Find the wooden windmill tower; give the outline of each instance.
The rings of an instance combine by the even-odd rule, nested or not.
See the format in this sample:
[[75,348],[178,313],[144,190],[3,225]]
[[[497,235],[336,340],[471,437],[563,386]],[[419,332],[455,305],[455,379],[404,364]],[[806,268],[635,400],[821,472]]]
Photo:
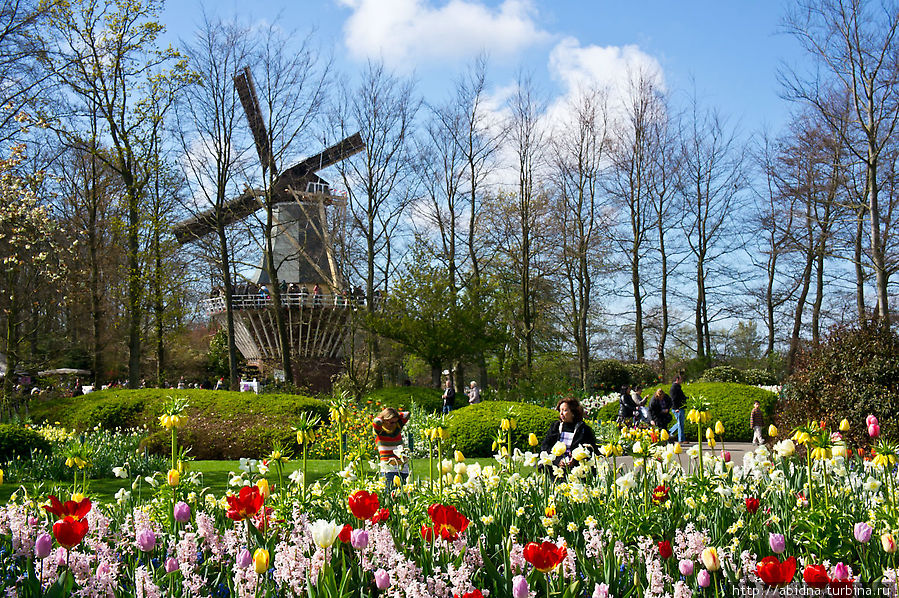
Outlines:
[[[279,280],[287,285],[287,292],[283,292],[281,309],[286,311],[292,353],[300,372],[316,370],[317,365],[336,362],[342,349],[348,310],[359,307],[345,291],[335,250],[335,237],[340,234],[345,216],[346,198],[333,194],[330,184],[315,173],[365,149],[358,133],[278,173],[272,156],[271,145],[250,71],[246,67],[234,77],[234,81],[252,133],[263,170],[272,173],[274,181],[268,195],[274,206],[273,252]],[[233,299],[237,344],[247,361],[262,366],[278,360],[280,350],[270,296],[264,289],[270,282],[263,257],[260,266],[248,284],[237,284]],[[248,188],[244,193],[226,203],[222,209],[225,225],[245,219],[263,207],[266,195],[263,190]],[[181,244],[192,242],[214,231],[216,223],[216,210],[208,210],[176,225],[173,233]],[[224,324],[224,298],[214,297],[205,302],[206,312]],[[321,295],[313,296],[313,290],[317,285]]]

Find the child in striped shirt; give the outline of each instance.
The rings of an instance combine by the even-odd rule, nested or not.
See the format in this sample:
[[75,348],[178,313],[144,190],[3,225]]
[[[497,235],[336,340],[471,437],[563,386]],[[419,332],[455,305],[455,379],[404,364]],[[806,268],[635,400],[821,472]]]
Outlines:
[[407,480],[409,475],[409,465],[408,458],[403,455],[403,448],[402,429],[409,420],[410,412],[399,412],[395,409],[387,407],[373,419],[372,427],[376,436],[381,471],[385,476],[386,489],[390,491],[398,474],[404,484]]

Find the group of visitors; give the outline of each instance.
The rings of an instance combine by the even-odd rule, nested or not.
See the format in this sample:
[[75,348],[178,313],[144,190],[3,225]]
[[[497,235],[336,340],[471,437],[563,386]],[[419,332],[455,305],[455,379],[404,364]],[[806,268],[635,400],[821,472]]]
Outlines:
[[[366,294],[360,286],[335,292],[326,299],[321,286],[316,283],[310,287],[305,284],[281,281],[279,285],[282,304],[297,307],[312,307],[333,306],[337,307],[364,306],[366,302]],[[239,309],[258,308],[266,306],[270,301],[270,293],[267,286],[249,282],[232,285],[232,294],[235,307]],[[224,296],[224,290],[219,287],[213,287],[209,297],[213,299]],[[378,304],[381,297],[381,290],[377,288],[374,292],[374,304]]]
[[644,423],[654,427],[668,429],[672,437],[676,437],[678,442],[684,442],[686,396],[681,388],[682,376],[676,375],[670,387],[670,394],[660,388],[648,399],[642,396],[642,387],[621,387],[617,422],[632,425]]
[[[446,379],[442,398],[443,402],[442,407],[442,414],[446,415],[455,408],[455,398],[456,394],[455,387],[452,381],[452,375]],[[481,392],[476,381],[471,381],[469,387],[463,391],[468,397],[468,404],[473,405],[481,402]]]

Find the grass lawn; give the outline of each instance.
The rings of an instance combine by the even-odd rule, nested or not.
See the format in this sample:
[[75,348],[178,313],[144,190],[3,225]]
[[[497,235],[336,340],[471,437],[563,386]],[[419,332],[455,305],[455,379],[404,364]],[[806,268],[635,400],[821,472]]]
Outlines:
[[[191,470],[202,472],[205,484],[214,495],[222,496],[228,488],[229,472],[239,472],[239,461],[206,460],[189,462]],[[133,479],[103,478],[89,480],[90,496],[93,500],[101,502],[111,502],[118,490],[122,488],[130,489]],[[339,460],[308,460],[308,473],[310,483],[330,473],[336,472],[339,468]],[[3,483],[0,487],[0,501],[7,501],[13,492],[23,486],[31,493],[38,481],[21,484]],[[413,475],[417,477],[428,477],[428,459],[415,459],[413,463]],[[301,462],[293,461],[285,465],[284,477],[303,466]],[[476,462],[482,465],[496,464],[493,458],[466,459],[468,464]],[[271,469],[267,476],[270,482],[276,482],[276,474]]]

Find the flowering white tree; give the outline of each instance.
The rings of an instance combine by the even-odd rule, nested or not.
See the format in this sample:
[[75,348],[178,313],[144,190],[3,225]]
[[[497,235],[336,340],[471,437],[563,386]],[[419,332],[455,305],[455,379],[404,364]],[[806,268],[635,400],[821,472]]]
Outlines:
[[57,225],[44,206],[40,204],[34,190],[40,179],[39,175],[24,177],[18,171],[23,159],[20,147],[8,158],[0,160],[0,281],[0,321],[4,325],[3,347],[7,355],[8,367],[3,383],[2,394],[4,405],[8,402],[12,388],[12,376],[20,361],[19,348],[24,336],[22,329],[28,318],[28,303],[34,295],[31,291],[35,286],[51,286],[64,275],[64,266],[60,259],[62,251],[57,234]]

